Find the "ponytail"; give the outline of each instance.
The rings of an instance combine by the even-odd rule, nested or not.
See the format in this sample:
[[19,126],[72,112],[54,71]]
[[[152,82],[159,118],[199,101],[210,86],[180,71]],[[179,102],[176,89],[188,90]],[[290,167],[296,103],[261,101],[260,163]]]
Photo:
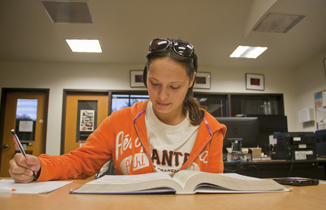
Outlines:
[[192,87],[190,88],[189,88],[185,98],[183,102],[183,109],[186,114],[187,110],[189,114],[189,119],[191,124],[194,125],[199,125],[202,121],[204,117],[204,113],[205,113],[203,109],[201,109],[200,103],[193,97],[193,93],[192,89],[194,87]]

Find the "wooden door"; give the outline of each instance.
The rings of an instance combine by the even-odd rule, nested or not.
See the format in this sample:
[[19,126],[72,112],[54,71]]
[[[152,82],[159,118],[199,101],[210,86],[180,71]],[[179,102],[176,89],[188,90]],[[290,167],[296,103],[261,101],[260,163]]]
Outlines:
[[[48,95],[47,91],[38,92],[22,91],[6,91],[5,108],[4,119],[2,142],[1,159],[1,177],[9,177],[9,162],[14,156],[16,152],[15,145],[12,134],[10,133],[11,129],[15,129],[16,133],[20,133],[19,129],[24,129],[19,125],[21,120],[18,120],[20,115],[19,113],[21,109],[29,109],[29,104],[21,106],[21,102],[34,101],[36,116],[34,115],[36,119],[31,120],[32,126],[28,126],[31,130],[27,132],[32,134],[32,139],[27,140],[25,139],[20,139],[25,147],[26,144],[26,153],[31,154],[37,156],[45,152],[46,132],[47,115]],[[25,120],[23,120],[21,121],[28,122]],[[24,116],[28,118],[30,116]]]
[[95,102],[96,106],[90,109],[95,111],[96,124],[93,129],[95,130],[100,124],[108,115],[108,102],[109,97],[107,92],[103,93],[67,93],[66,102],[65,118],[64,139],[64,144],[63,142],[64,147],[60,152],[65,154],[80,147],[82,143],[86,140],[85,136],[84,139],[79,138],[78,134],[83,133],[88,136],[93,130],[88,131],[86,129],[85,132],[81,126],[82,117],[80,105],[84,102],[89,102],[94,104]]

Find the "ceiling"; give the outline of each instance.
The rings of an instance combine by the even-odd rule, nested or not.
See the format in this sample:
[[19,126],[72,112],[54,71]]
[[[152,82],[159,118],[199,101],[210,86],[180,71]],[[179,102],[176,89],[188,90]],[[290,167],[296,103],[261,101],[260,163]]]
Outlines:
[[[83,1],[87,3],[93,23],[53,23],[40,0],[0,0],[0,61],[55,62],[101,63],[124,64],[144,64],[149,42],[154,38],[162,37],[179,38],[191,42],[194,46],[199,59],[199,72],[200,66],[209,67],[243,68],[260,69],[276,69],[292,70],[301,64],[326,50],[326,0],[163,0],[73,0],[72,2]],[[305,17],[299,23],[286,33],[257,32],[252,30],[268,12],[285,14],[304,15]],[[104,53],[72,53],[64,39],[99,39]],[[256,59],[240,59],[228,57],[238,45],[265,46],[269,49]]]

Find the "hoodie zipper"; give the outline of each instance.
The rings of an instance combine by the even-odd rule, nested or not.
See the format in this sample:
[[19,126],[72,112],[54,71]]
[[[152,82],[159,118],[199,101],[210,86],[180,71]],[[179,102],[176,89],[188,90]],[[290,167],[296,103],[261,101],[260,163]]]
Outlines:
[[[137,127],[136,126],[136,122],[135,122],[138,117],[146,111],[144,109],[142,112],[138,114],[136,118],[134,120],[133,125],[134,123],[134,128],[138,138],[142,145],[143,145],[142,139],[140,137],[138,133]],[[154,167],[152,163],[150,154],[146,147],[144,146],[142,146],[149,159],[149,161],[151,165],[153,170],[155,171]]]
[[205,145],[201,148],[200,152],[198,152],[198,153],[195,157],[188,165],[186,165],[188,166],[183,169],[180,170],[184,170],[188,167],[195,161],[199,154],[203,153],[202,152],[210,142],[212,140],[213,136],[212,135]]
[[181,170],[184,170],[185,169],[195,161],[199,154],[201,154],[201,152],[205,149],[208,144],[212,139],[213,138],[213,134],[209,125],[205,117],[204,116],[203,120],[208,130],[210,137],[210,138],[206,143],[201,149],[192,161],[183,169]]

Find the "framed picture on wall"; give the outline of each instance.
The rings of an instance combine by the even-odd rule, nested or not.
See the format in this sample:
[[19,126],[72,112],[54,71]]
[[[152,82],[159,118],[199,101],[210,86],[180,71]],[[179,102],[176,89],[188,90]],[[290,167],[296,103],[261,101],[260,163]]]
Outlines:
[[264,75],[260,74],[254,74],[246,73],[246,89],[251,90],[264,90],[265,87],[264,82]]
[[143,82],[143,71],[141,70],[131,70],[130,73],[130,86],[133,87],[145,87],[144,83]]
[[211,77],[210,73],[198,72],[197,71],[197,75],[196,75],[194,88],[203,89],[210,89],[211,81]]

